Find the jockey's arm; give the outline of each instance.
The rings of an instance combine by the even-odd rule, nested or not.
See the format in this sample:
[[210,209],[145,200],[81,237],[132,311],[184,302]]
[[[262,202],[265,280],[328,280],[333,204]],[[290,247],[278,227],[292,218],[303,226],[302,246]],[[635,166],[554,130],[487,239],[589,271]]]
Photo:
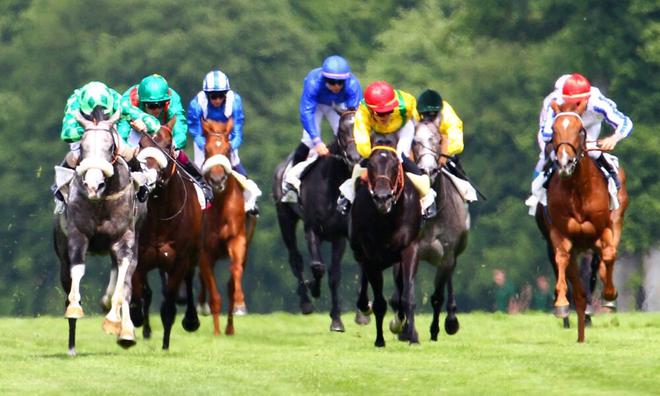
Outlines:
[[629,117],[618,110],[616,104],[611,100],[602,95],[599,90],[593,93],[595,97],[594,110],[597,111],[603,115],[607,123],[616,129],[613,134],[599,141],[599,147],[605,151],[613,150],[617,143],[621,140],[629,136],[633,128],[633,124]]
[[372,128],[370,122],[369,110],[361,103],[356,113],[353,131],[356,147],[359,154],[364,158],[368,158],[371,152],[371,138],[370,136]]
[[196,97],[190,101],[187,112],[187,119],[188,133],[192,136],[196,146],[203,151],[205,144],[205,137],[203,136],[201,124],[202,110],[198,102]]
[[243,127],[245,118],[241,100],[240,96],[236,94],[234,97],[234,102],[232,112],[233,123],[233,127],[230,134],[230,143],[232,150],[236,151],[241,146],[243,139]]
[[68,143],[76,142],[80,140],[84,131],[82,127],[76,119],[75,112],[79,110],[78,93],[77,89],[68,99],[66,105],[62,122],[62,128],[60,136],[62,140]]
[[170,121],[172,117],[176,117],[176,121],[172,132],[174,145],[177,150],[185,148],[187,141],[187,129],[188,129],[186,117],[181,101],[180,96],[172,88],[171,95],[167,118]]
[[319,131],[317,129],[314,120],[314,115],[316,110],[317,104],[316,100],[314,99],[316,95],[316,90],[312,85],[310,78],[306,78],[304,84],[303,91],[301,97],[299,109],[300,116],[300,120],[304,130],[308,133],[311,140],[315,146],[323,142]]
[[447,142],[447,150],[444,154],[451,156],[462,153],[464,148],[463,133],[463,123],[456,113],[452,106],[447,102],[443,100],[442,117],[442,122],[440,126],[440,132]]

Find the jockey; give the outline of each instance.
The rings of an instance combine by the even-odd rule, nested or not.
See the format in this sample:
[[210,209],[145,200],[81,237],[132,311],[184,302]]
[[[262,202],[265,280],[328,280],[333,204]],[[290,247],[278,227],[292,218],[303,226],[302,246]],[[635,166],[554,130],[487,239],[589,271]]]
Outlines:
[[[170,88],[165,78],[157,74],[152,74],[142,79],[140,83],[132,86],[123,94],[123,98],[130,101],[133,106],[138,107],[141,111],[158,119],[162,125],[177,117],[172,131],[172,135],[177,163],[196,180],[202,189],[206,198],[210,202],[213,198],[212,190],[204,180],[199,170],[187,157],[184,150],[187,140],[187,130],[186,119],[179,94],[174,89]],[[126,142],[133,146],[137,146],[141,136],[133,130],[127,122],[119,122],[118,127],[119,133]]]
[[[370,156],[372,136],[396,142],[396,149],[405,171],[420,192],[422,208],[426,219],[436,216],[435,193],[430,187],[430,181],[428,175],[424,175],[413,161],[408,158],[410,154],[415,131],[414,120],[419,118],[416,107],[416,99],[408,93],[400,90],[394,90],[391,85],[384,81],[376,81],[368,86],[356,114],[353,132],[357,149],[361,156],[366,159]],[[365,170],[361,163],[354,168],[352,178],[346,181],[340,188],[342,194],[339,199],[337,208],[342,214],[346,214],[355,196],[355,181]]]
[[463,123],[456,113],[452,106],[445,100],[441,96],[437,91],[428,89],[421,93],[417,100],[417,111],[421,120],[431,120],[438,128],[438,130],[442,136],[441,147],[441,154],[439,158],[439,164],[442,168],[449,161],[451,165],[448,169],[461,178],[466,179],[465,171],[463,169],[458,156],[464,150],[463,133]]
[[546,96],[543,101],[541,111],[539,117],[539,129],[537,135],[537,140],[540,150],[539,159],[534,169],[533,178],[536,178],[547,165],[546,152],[546,143],[543,137],[543,130],[548,111],[551,111],[551,103],[560,99],[562,95],[562,91],[565,81],[572,75],[568,74],[564,74],[556,80],[553,91]]
[[[78,163],[81,154],[80,149],[80,141],[84,132],[83,128],[76,119],[76,114],[79,110],[83,117],[89,118],[96,106],[101,106],[106,114],[111,115],[119,109],[121,110],[121,117],[120,122],[130,123],[134,128],[151,133],[156,132],[160,127],[159,120],[148,114],[143,113],[129,102],[120,96],[118,92],[97,81],[93,81],[86,84],[80,88],[75,90],[72,95],[68,98],[62,123],[61,139],[69,144],[70,150],[60,166],[74,169]],[[133,157],[136,151],[125,145],[120,143],[119,153],[129,162]],[[137,195],[139,200],[143,202],[147,199],[148,191],[146,184],[142,183]],[[55,196],[63,202],[62,195],[57,193],[60,186],[55,186]]]
[[[559,103],[572,103],[575,109],[583,101],[587,101],[587,107],[581,117],[587,135],[586,142],[597,141],[600,134],[603,119],[614,128],[614,133],[598,142],[598,147],[611,152],[619,141],[629,136],[633,128],[633,124],[629,117],[618,111],[615,103],[610,99],[604,96],[598,88],[592,87],[589,81],[582,75],[575,73],[567,78],[563,84],[561,97],[556,99]],[[620,183],[616,168],[599,150],[589,150],[588,154],[598,165],[606,170],[614,181],[618,190]],[[541,128],[540,132],[542,139],[546,144],[552,140],[553,128],[555,114],[550,106],[544,110],[544,117],[541,121]]]
[[[228,77],[221,70],[213,70],[205,75],[202,88],[190,102],[187,110],[188,120],[188,130],[194,141],[194,161],[201,169],[205,160],[205,145],[206,141],[202,129],[202,119],[208,119],[225,123],[231,119],[234,123],[229,138],[231,147],[230,162],[233,170],[247,178],[247,173],[240,161],[238,150],[243,140],[244,114],[241,96],[230,88]],[[244,195],[247,214],[258,215],[259,211],[256,201],[261,192],[253,181],[246,179],[247,183],[241,183],[246,191]]]
[[[320,68],[316,68],[310,71],[305,78],[299,107],[300,119],[303,129],[301,142],[294,152],[291,167],[307,159],[311,148],[315,149],[312,155],[324,156],[330,154],[321,137],[321,122],[324,117],[328,120],[333,133],[336,137],[341,112],[357,109],[362,97],[362,89],[359,81],[351,72],[348,62],[342,57],[338,55],[333,55],[326,58]],[[297,202],[296,190],[299,183],[299,172],[287,172],[286,178],[292,181],[284,183],[284,193],[283,202]]]

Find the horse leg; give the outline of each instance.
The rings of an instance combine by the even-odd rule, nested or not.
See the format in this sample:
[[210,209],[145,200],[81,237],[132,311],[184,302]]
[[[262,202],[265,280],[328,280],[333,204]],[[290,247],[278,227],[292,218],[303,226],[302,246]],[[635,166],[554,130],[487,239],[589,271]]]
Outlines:
[[557,279],[555,287],[555,293],[556,297],[555,302],[555,316],[562,318],[567,317],[569,312],[569,302],[567,296],[566,270],[570,264],[570,255],[569,253],[572,247],[571,241],[559,235],[558,232],[553,229],[551,232],[551,237],[553,245],[555,248],[555,262],[557,266]]
[[417,243],[413,243],[404,249],[402,253],[401,270],[403,281],[403,286],[401,302],[405,312],[408,327],[406,336],[410,344],[419,344],[418,334],[415,327],[414,312],[416,308],[415,297],[415,280],[418,263],[418,247]]
[[332,242],[332,256],[331,265],[328,274],[328,284],[331,294],[332,307],[330,313],[331,320],[330,331],[344,332],[345,328],[341,319],[341,304],[339,294],[339,287],[341,279],[341,262],[346,246],[346,239],[342,237],[333,241]]
[[289,255],[288,259],[292,273],[297,278],[297,293],[299,297],[299,305],[302,313],[306,315],[312,313],[314,309],[310,299],[307,293],[307,289],[304,278],[303,267],[303,259],[297,246],[296,239],[296,227],[298,220],[297,216],[287,207],[278,205],[277,209],[278,221],[283,241],[287,249]]
[[[63,289],[68,296],[71,289],[71,284],[72,282],[70,270],[70,264],[66,240],[60,237],[57,232],[54,232],[54,243],[56,252],[60,261],[60,279]],[[68,336],[68,356],[76,356],[75,347],[76,319],[72,318],[68,320],[69,329]],[[68,304],[68,297],[65,301],[65,310]]]
[[360,285],[359,287],[357,303],[356,304],[357,310],[355,318],[355,323],[359,325],[365,325],[369,323],[372,310],[371,305],[368,299],[368,282],[367,278],[362,270],[360,270],[359,279]]
[[459,322],[456,316],[457,307],[455,297],[453,289],[452,276],[450,273],[447,280],[447,316],[445,320],[445,330],[448,335],[453,335],[457,333],[460,327]]
[[617,291],[612,281],[614,265],[617,255],[617,248],[613,243],[613,233],[611,228],[606,228],[601,238],[601,258],[605,265],[605,283],[603,291],[603,296],[606,301],[614,301],[617,297]]
[[113,256],[112,261],[112,266],[109,281],[104,294],[101,299],[99,303],[102,310],[107,313],[110,309],[111,305],[111,298],[115,290],[116,286],[118,270],[118,265],[115,258]]
[[[189,266],[187,270],[184,278],[186,294],[186,310],[182,322],[182,327],[188,332],[196,331],[200,327],[200,323],[194,301],[193,280],[195,272],[193,266]],[[190,262],[186,263],[189,265]]]
[[312,271],[313,281],[309,283],[311,293],[314,298],[319,298],[321,291],[321,281],[326,269],[322,259],[320,249],[321,241],[317,234],[310,228],[305,228],[305,235],[309,252],[310,254],[311,262],[310,266]]
[[[376,319],[375,323],[376,327],[376,339],[374,345],[377,347],[385,347],[385,342],[382,327],[385,314],[387,310],[387,303],[383,295],[383,280],[382,273],[377,264],[372,262],[363,266],[363,270],[365,273],[374,294],[373,311]],[[368,270],[364,270],[365,266]]]
[[231,305],[229,309],[234,314],[238,316],[246,315],[247,311],[244,293],[242,287],[242,278],[247,256],[247,241],[243,232],[230,239],[227,243],[227,248],[230,261],[230,280],[233,284],[233,299],[230,300]]
[[[221,309],[221,296],[218,291],[215,277],[212,266],[212,260],[207,249],[203,249],[200,258],[199,264],[201,283],[208,293],[209,299],[210,312],[213,316],[214,334],[216,336],[221,334],[219,321],[219,317]],[[202,301],[200,297],[200,302]]]
[[400,341],[408,340],[405,337],[406,332],[404,331],[407,327],[406,318],[404,310],[404,306],[401,301],[401,293],[403,289],[403,275],[401,271],[401,263],[394,263],[392,269],[393,279],[395,287],[389,302],[391,307],[395,314],[393,319],[389,322],[389,328],[392,333],[397,334]]
[[575,302],[575,307],[578,319],[578,337],[577,342],[581,343],[584,342],[585,324],[585,315],[586,303],[585,294],[582,283],[582,280],[580,276],[577,261],[575,257],[571,257],[571,261],[567,270],[567,274],[572,287],[573,295]]
[[436,342],[439,331],[439,318],[442,307],[444,300],[444,285],[447,280],[447,278],[441,268],[437,268],[434,281],[434,285],[435,287],[434,292],[431,297],[431,305],[433,309],[433,315],[431,324],[430,329],[431,340]]
[[152,289],[149,286],[147,278],[145,277],[143,286],[144,294],[142,306],[142,314],[144,319],[143,326],[143,338],[147,339],[151,338],[152,330],[150,324],[150,305],[152,301],[153,295]]
[[596,259],[596,255],[592,251],[580,257],[579,262],[579,274],[581,285],[585,295],[586,306],[585,311],[585,326],[588,327],[591,325],[591,315],[593,314],[593,310],[591,302],[593,289],[592,284],[593,273],[592,268],[592,262]]
[[[162,291],[163,295],[163,299],[160,310],[161,319],[163,326],[163,332],[162,349],[165,350],[169,349],[171,331],[176,315],[176,299],[178,290],[179,282],[176,282],[176,274],[172,277],[162,269],[160,271],[163,284]],[[176,266],[178,263],[175,263],[175,268]]]
[[88,245],[88,239],[77,230],[72,232],[70,231],[68,243],[69,261],[70,265],[69,268],[71,283],[68,295],[68,304],[65,311],[65,317],[69,319],[77,319],[83,317],[84,313],[80,302],[81,298],[80,291],[80,283],[85,271],[85,262]]
[[199,277],[200,289],[199,291],[197,309],[198,313],[204,316],[207,316],[211,314],[210,305],[210,301],[211,297],[209,292],[208,301],[207,300],[207,289],[204,280],[203,276],[200,269]]
[[[136,265],[132,247],[136,245],[125,242],[130,239],[134,241],[134,233],[130,230],[123,236],[121,241],[112,245],[111,250],[111,254],[114,262],[118,263],[117,272],[116,286],[111,298],[111,305],[110,309],[106,315],[103,324],[103,329],[108,334],[114,334],[119,336],[126,341],[126,348],[135,344],[134,328],[132,322],[130,322],[130,314],[127,313],[128,319],[126,333],[122,333],[122,318],[121,311],[124,299],[124,289],[128,282],[128,290],[131,290],[130,281]],[[128,273],[130,267],[132,272]],[[132,342],[132,345],[127,345]]]

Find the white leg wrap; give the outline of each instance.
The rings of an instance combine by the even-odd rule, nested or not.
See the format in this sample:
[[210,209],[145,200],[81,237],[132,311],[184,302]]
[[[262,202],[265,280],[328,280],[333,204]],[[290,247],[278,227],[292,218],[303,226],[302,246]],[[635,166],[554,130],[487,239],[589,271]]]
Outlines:
[[68,298],[69,304],[79,305],[81,297],[80,292],[80,282],[85,272],[85,264],[76,264],[70,267],[70,273],[72,280],[71,289]]
[[123,300],[124,283],[129,263],[127,258],[123,258],[119,264],[118,269],[116,285],[114,292],[111,299],[111,306],[110,310],[106,316],[106,319],[112,322],[121,322],[121,313],[120,311]]

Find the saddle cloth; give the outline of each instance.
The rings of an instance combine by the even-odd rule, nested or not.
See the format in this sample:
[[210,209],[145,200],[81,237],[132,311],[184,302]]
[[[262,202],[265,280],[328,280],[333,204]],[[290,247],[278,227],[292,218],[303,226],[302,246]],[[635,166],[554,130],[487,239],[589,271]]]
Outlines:
[[451,173],[443,167],[442,172],[447,175],[457,189],[461,195],[464,201],[469,202],[474,202],[478,200],[476,189],[467,181],[459,178]]
[[[545,173],[540,173],[533,181],[531,187],[531,194],[524,203],[528,206],[528,214],[531,216],[535,216],[536,208],[538,203],[547,206],[547,190],[542,186],[545,184],[546,178]],[[605,169],[599,168],[606,178],[607,182],[609,197],[609,209],[614,210],[618,209],[620,205],[618,200],[616,184]],[[603,153],[606,159],[614,168],[618,172],[619,165],[618,158],[608,153]]]

